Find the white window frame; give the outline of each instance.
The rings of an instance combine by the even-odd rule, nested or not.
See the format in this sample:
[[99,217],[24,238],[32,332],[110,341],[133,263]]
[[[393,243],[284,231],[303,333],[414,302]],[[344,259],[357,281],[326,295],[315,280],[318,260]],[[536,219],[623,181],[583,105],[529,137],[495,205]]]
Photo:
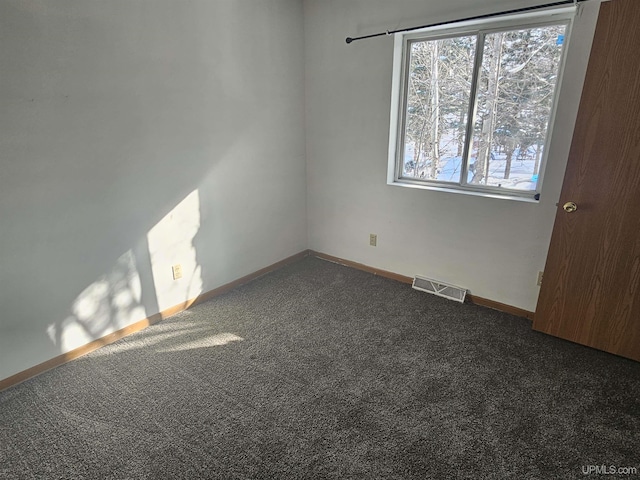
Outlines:
[[[448,192],[537,203],[540,197],[554,124],[569,44],[572,24],[577,8],[572,6],[489,19],[457,23],[455,26],[447,25],[394,34],[394,47],[388,161],[387,183],[391,185],[430,190]],[[563,48],[546,137],[540,165],[536,190],[516,190],[493,186],[446,182],[402,177],[404,146],[402,141],[406,110],[406,92],[408,80],[409,48],[411,41],[453,37],[465,35],[480,35],[519,28],[527,28],[559,24],[566,25]],[[476,120],[474,107],[472,116],[468,120],[467,137],[471,132]],[[477,75],[481,56],[476,54],[473,75]],[[462,159],[462,179],[467,171],[467,154]],[[470,93],[470,103],[475,104],[476,87]],[[470,140],[465,137],[465,154]],[[477,45],[478,50],[482,47]]]

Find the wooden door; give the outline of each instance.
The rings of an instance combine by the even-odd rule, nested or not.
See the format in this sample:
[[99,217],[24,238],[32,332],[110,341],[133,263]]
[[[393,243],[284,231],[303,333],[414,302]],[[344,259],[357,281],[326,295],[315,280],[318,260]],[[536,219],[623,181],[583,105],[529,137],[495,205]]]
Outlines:
[[[533,326],[536,330],[582,344],[640,361],[640,0],[610,0],[601,6],[567,167]],[[578,209],[568,213],[563,207],[568,202],[574,202]]]

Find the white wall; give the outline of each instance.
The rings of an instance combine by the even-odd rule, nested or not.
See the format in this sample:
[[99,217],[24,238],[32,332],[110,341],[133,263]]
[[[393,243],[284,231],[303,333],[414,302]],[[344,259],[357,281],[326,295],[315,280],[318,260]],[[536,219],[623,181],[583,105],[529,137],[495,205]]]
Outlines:
[[[0,4],[0,328],[0,380],[54,356],[294,254],[307,247],[304,122],[303,8],[299,0],[56,0],[3,0]],[[184,279],[172,281],[171,264],[183,263]]]
[[[391,83],[392,74],[393,36],[382,37],[345,44],[345,37],[369,34],[543,3],[511,0],[476,2],[472,0],[395,0],[305,0],[306,123],[309,248],[329,254],[408,276],[421,274],[465,287],[473,294],[531,311],[535,310],[539,289],[536,285],[538,271],[543,270],[558,200],[599,4],[596,0],[585,5],[574,25],[541,201],[536,204],[390,186],[386,183]],[[378,234],[378,247],[369,247],[369,232]]]

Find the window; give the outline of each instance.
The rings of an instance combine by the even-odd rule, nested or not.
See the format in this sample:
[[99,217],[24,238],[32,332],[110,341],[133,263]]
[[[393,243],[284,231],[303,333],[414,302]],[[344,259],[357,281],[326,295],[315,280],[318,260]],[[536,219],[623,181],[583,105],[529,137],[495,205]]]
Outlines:
[[408,34],[397,34],[394,64],[394,91],[391,116],[389,167],[389,183],[425,188],[519,199],[538,200],[557,93],[573,9],[561,9],[551,13],[517,16],[473,25],[467,24],[451,29],[434,29]]

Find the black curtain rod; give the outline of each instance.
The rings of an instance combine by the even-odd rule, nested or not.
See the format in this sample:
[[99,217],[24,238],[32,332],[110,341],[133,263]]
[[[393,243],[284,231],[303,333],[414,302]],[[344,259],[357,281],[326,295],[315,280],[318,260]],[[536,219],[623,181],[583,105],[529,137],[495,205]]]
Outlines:
[[389,31],[368,35],[356,37],[346,37],[346,43],[349,44],[354,41],[388,35],[403,32],[407,32],[420,29],[458,23],[466,21],[477,20],[512,14],[549,8],[585,2],[586,0],[563,0],[542,5],[526,7],[505,11],[469,17],[461,19],[436,23],[414,27]]

